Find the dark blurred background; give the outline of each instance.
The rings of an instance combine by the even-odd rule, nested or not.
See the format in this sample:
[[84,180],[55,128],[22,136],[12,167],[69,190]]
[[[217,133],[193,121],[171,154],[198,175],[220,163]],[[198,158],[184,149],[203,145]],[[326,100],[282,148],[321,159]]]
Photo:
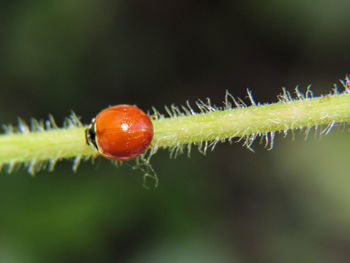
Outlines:
[[[145,190],[142,186],[142,173],[126,167],[116,168],[107,161],[102,160],[93,165],[89,162],[81,164],[77,173],[71,172],[72,161],[60,162],[53,173],[41,172],[33,178],[23,170],[10,175],[0,172],[0,263],[42,262],[260,262],[350,262],[350,181],[348,160],[350,145],[348,128],[336,130],[320,140],[311,134],[306,142],[302,132],[297,132],[295,138],[278,136],[273,151],[268,151],[256,142],[254,153],[243,148],[240,143],[217,145],[215,150],[202,157],[195,149],[189,159],[186,155],[170,160],[168,151],[159,151],[152,163],[160,179],[159,189]],[[207,1],[186,0],[168,1],[54,0],[50,1],[0,0],[0,123],[16,124],[18,115],[27,121],[32,117],[44,120],[51,112],[59,123],[74,110],[86,124],[99,111],[109,105],[124,103],[135,104],[145,110],[154,106],[161,111],[164,105],[179,104],[209,97],[216,105],[221,105],[227,88],[233,95],[246,99],[246,88],[252,89],[255,100],[262,103],[275,101],[283,85],[292,91],[299,84],[302,91],[312,82],[315,95],[329,92],[336,81],[350,72],[350,1],[341,0],[245,1]]]

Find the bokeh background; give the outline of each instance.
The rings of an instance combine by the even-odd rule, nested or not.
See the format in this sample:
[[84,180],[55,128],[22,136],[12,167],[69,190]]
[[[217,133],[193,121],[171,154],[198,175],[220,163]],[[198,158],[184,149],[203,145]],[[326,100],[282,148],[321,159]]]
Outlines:
[[[168,151],[159,151],[152,163],[160,179],[159,189],[145,190],[142,186],[142,174],[127,167],[116,168],[107,161],[101,160],[94,165],[89,162],[81,164],[77,173],[72,173],[72,161],[60,162],[53,173],[41,172],[33,178],[23,170],[12,174],[0,173],[0,262],[8,263],[55,262],[205,262],[350,262],[350,179],[349,172],[350,137],[347,126],[321,139],[311,136],[305,142],[303,132],[284,138],[277,136],[274,149],[269,152],[256,142],[252,153],[239,144],[221,144],[205,156],[194,150],[190,158],[185,155],[170,160]],[[226,90],[246,100],[246,88],[251,89],[256,100],[262,103],[275,101],[283,86],[292,91],[298,84],[303,91],[312,82],[315,95],[329,92],[336,81],[350,72],[350,2],[343,0],[277,1],[181,0],[160,1],[66,0],[10,1],[0,0],[0,124],[17,123],[17,117],[46,119],[51,112],[59,123],[74,110],[86,124],[99,111],[109,105],[124,103],[135,104],[147,111],[153,106],[162,111],[164,105],[174,103],[179,105],[208,97],[217,105],[221,105]]]

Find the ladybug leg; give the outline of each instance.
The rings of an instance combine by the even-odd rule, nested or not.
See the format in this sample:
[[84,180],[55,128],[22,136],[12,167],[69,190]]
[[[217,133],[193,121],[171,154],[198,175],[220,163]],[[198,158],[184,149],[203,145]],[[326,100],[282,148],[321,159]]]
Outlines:
[[98,153],[96,153],[96,154],[92,156],[92,160],[94,160],[99,156],[101,155]]
[[161,116],[159,112],[158,111],[154,113],[155,114],[150,115],[150,118],[153,120],[158,120],[160,117]]

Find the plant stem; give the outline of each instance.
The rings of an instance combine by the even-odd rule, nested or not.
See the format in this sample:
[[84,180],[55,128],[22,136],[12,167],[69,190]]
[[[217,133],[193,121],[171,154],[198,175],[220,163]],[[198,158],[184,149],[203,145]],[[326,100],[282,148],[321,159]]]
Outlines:
[[[279,98],[279,102],[272,104],[256,105],[248,91],[249,96],[253,105],[248,107],[231,99],[237,105],[233,109],[227,98],[223,110],[202,102],[196,103],[201,113],[196,113],[189,105],[181,111],[176,107],[172,107],[168,112],[170,117],[161,116],[153,121],[154,127],[154,137],[151,145],[153,154],[158,148],[164,148],[168,147],[179,150],[183,145],[200,144],[210,142],[214,145],[218,142],[228,140],[237,137],[246,139],[245,144],[248,148],[257,136],[265,136],[266,142],[272,145],[275,132],[281,131],[286,132],[297,129],[316,127],[323,125],[329,125],[322,133],[328,133],[336,123],[345,123],[350,121],[350,109],[349,80],[343,82],[346,91],[340,94],[336,92],[326,96],[311,98],[311,96],[305,96],[297,90],[297,99],[292,99],[290,94],[285,91]],[[47,130],[40,126],[34,131],[30,131],[24,124],[20,124],[20,132],[16,133],[10,132],[0,135],[0,168],[6,164],[10,172],[17,164],[25,163],[33,174],[36,166],[44,164],[48,161],[52,169],[57,160],[65,158],[75,158],[78,164],[81,158],[88,158],[93,156],[97,153],[85,142],[85,128],[74,115],[67,128],[55,128],[54,122]],[[312,94],[308,89],[306,95]]]
[[179,144],[186,144],[196,142],[219,140],[235,137],[264,134],[279,131],[284,131],[323,125],[332,125],[345,122],[350,121],[350,96],[347,94],[331,95],[309,99],[288,101],[262,105],[255,105],[248,107],[226,110],[173,118],[165,118],[154,122],[155,135],[153,144],[163,147],[173,146]]
[[80,127],[72,128],[56,129],[26,133],[26,134],[21,133],[5,134],[0,136],[0,167],[5,164],[12,166],[22,162],[24,163],[28,162],[37,163],[41,161],[52,161],[53,165],[58,160],[64,158],[71,158],[79,156],[91,156],[95,154],[94,150],[86,144],[84,134],[84,128]]

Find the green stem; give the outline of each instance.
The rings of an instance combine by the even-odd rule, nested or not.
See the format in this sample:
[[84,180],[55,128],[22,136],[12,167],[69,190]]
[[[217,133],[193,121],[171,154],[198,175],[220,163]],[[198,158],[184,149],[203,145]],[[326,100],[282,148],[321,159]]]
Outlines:
[[[256,105],[248,91],[249,96],[253,105],[248,107],[235,101],[232,97],[228,96],[236,105],[235,109],[231,107],[231,103],[226,99],[225,108],[221,109],[212,106],[208,103],[197,103],[200,113],[196,113],[189,105],[181,111],[176,107],[167,110],[170,117],[161,116],[154,120],[154,137],[151,145],[153,154],[159,148],[169,147],[176,151],[182,151],[182,146],[195,144],[204,146],[205,152],[209,141],[212,148],[219,141],[231,140],[236,137],[245,139],[245,145],[249,148],[254,139],[258,136],[265,136],[266,142],[272,145],[275,132],[282,131],[286,133],[290,130],[315,127],[327,125],[323,132],[327,134],[336,123],[345,123],[350,121],[350,109],[349,82],[347,78],[343,83],[346,91],[340,94],[336,92],[326,96],[311,98],[311,92],[307,90],[306,97],[297,90],[297,99],[292,99],[289,93],[285,91],[279,98],[279,102],[272,104]],[[58,159],[67,158],[76,158],[75,166],[76,168],[80,160],[94,156],[96,152],[86,144],[84,131],[86,127],[82,125],[74,115],[70,120],[68,127],[64,128],[56,128],[53,121],[47,130],[40,125],[36,125],[36,131],[30,131],[24,124],[20,124],[20,132],[16,133],[10,132],[0,135],[0,168],[7,164],[9,171],[19,164],[25,163],[33,174],[39,166],[50,164],[51,170]]]
[[289,101],[263,105],[255,105],[248,107],[231,109],[222,111],[218,110],[213,112],[182,117],[161,119],[154,122],[155,132],[154,144],[160,147],[165,147],[196,142],[220,140],[236,137],[260,135],[278,131],[285,131],[323,125],[330,125],[329,129],[336,123],[350,121],[350,96],[347,94],[340,95],[329,95],[325,97]]

